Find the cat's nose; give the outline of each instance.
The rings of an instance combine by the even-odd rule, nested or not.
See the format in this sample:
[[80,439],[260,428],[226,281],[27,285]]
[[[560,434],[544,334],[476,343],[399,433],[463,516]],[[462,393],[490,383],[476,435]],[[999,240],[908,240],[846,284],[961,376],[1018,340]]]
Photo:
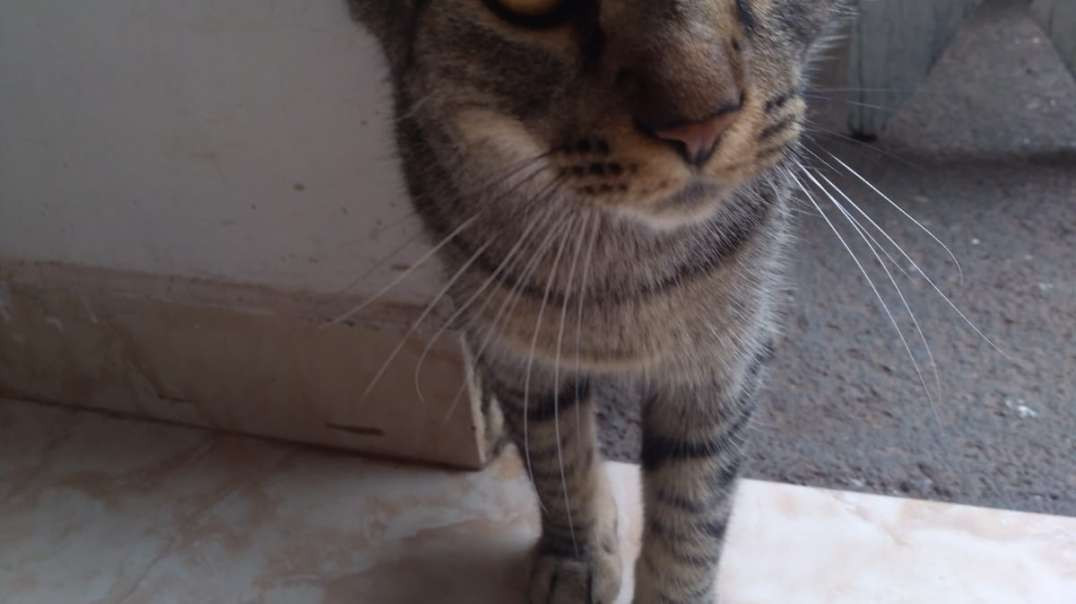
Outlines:
[[740,107],[738,106],[723,108],[711,116],[701,121],[681,123],[658,130],[653,130],[653,135],[662,140],[668,141],[680,146],[679,150],[689,164],[700,166],[706,162],[713,154],[724,133],[735,123]]
[[616,77],[617,88],[626,101],[637,127],[649,136],[668,143],[680,153],[689,164],[700,166],[712,156],[722,137],[741,115],[744,99],[739,73],[727,54],[713,48],[704,53],[692,52],[674,47],[661,51],[637,52]]

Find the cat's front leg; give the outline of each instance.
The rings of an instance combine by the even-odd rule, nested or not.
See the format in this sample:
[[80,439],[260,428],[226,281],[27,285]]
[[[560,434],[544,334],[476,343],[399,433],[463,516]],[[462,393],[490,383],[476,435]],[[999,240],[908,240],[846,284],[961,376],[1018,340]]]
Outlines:
[[620,590],[621,572],[616,508],[597,450],[595,412],[587,376],[561,374],[537,363],[478,360],[477,365],[482,377],[483,388],[489,388],[499,403],[510,435],[517,447],[535,487],[541,510],[542,533],[536,551],[530,580],[529,601],[533,604],[613,604]]
[[761,354],[758,359],[744,364],[736,379],[724,380],[713,375],[693,382],[660,386],[644,410],[642,454],[645,520],[642,551],[636,565],[635,604],[714,604],[717,600],[716,589],[717,569],[730,517],[734,488],[744,457],[743,444],[754,407],[754,397],[763,360]]

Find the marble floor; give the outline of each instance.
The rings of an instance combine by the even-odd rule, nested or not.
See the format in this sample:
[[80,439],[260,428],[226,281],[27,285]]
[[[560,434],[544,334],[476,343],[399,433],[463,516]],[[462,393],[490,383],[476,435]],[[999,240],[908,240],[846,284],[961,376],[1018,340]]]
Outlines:
[[[3,604],[224,603],[522,603],[528,548],[536,536],[535,507],[517,458],[507,454],[484,472],[469,474],[402,466],[297,446],[0,400],[0,600]],[[1071,604],[1076,601],[1076,519],[1004,512],[748,481],[741,488],[720,583],[725,604],[1003,603]],[[638,545],[638,471],[629,465],[611,464],[629,557]]]

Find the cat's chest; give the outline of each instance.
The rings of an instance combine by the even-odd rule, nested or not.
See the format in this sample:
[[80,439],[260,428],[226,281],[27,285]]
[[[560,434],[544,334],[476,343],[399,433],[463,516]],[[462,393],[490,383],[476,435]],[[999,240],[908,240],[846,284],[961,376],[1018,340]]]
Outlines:
[[[719,266],[663,284],[660,280],[640,278],[633,289],[617,289],[623,282],[611,281],[608,288],[593,286],[582,295],[548,295],[539,288],[530,295],[521,295],[519,291],[503,290],[491,294],[494,303],[476,317],[477,333],[493,340],[498,346],[515,354],[569,366],[577,365],[591,369],[637,369],[710,356],[724,342],[743,340],[751,329],[752,317],[742,314],[744,308],[757,308],[765,292],[733,266]],[[603,270],[600,263],[590,269]]]

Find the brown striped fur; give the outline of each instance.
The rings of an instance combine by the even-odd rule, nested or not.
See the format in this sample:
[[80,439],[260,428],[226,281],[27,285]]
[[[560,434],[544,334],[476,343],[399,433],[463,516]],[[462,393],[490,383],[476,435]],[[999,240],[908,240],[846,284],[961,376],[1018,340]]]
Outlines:
[[[533,570],[530,600],[538,604],[611,603],[621,587],[615,519],[595,448],[594,394],[610,384],[627,384],[646,397],[643,462],[647,522],[635,583],[636,603],[712,603],[714,580],[752,402],[776,332],[774,317],[789,187],[780,168],[796,145],[804,123],[804,66],[814,42],[836,20],[834,0],[399,0],[352,0],[357,15],[381,40],[392,69],[399,149],[413,202],[441,250],[481,387],[503,412],[504,422],[527,463],[543,510],[543,535]],[[727,125],[711,155],[694,157],[656,134],[669,127],[727,115]],[[510,13],[512,7],[549,8],[547,16]]]

